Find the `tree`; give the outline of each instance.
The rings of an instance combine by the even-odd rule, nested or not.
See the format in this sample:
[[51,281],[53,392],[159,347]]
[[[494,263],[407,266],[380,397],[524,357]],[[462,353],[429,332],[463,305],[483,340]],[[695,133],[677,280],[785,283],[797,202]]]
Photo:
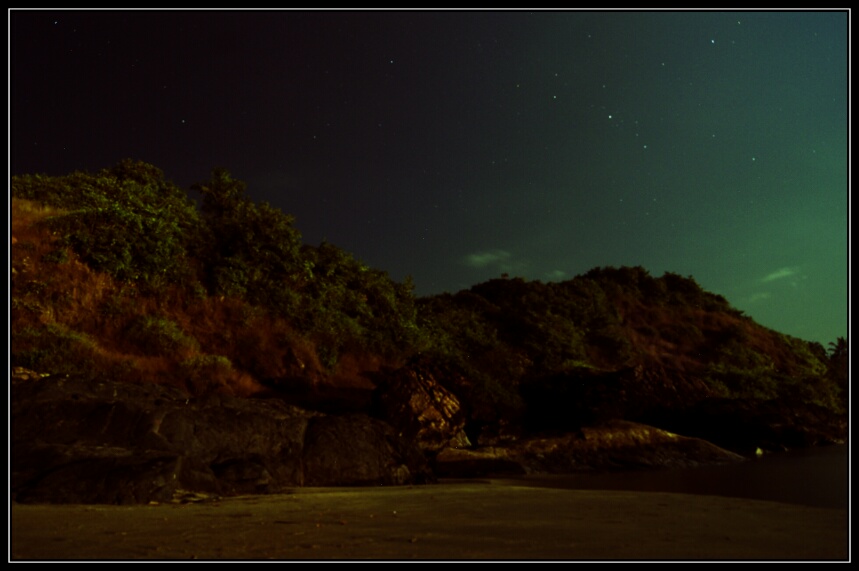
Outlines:
[[303,274],[300,249],[302,242],[300,233],[293,227],[294,218],[266,203],[255,204],[247,197],[245,183],[233,179],[227,169],[215,168],[210,181],[196,184],[190,187],[202,195],[201,212],[206,229],[199,246],[200,256],[203,260],[206,274],[205,281],[210,292],[216,295],[246,296],[251,303],[262,305],[283,314],[290,313],[293,297],[288,291]]
[[834,370],[845,376],[848,374],[849,362],[849,347],[845,338],[839,337],[836,342],[829,342],[829,360],[830,370]]
[[842,391],[842,398],[845,404],[848,402],[849,392],[849,346],[845,338],[839,337],[836,342],[829,342],[829,360],[827,376],[835,382]]

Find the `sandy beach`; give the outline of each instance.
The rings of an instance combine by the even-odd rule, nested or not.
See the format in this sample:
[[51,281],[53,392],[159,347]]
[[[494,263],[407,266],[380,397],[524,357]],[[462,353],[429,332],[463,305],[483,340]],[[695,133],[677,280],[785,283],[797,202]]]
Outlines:
[[382,488],[300,488],[289,494],[235,497],[206,502],[141,506],[72,505],[13,505],[11,511],[11,560],[369,560],[848,560],[848,511],[735,498],[647,492],[575,490],[528,486],[516,481],[496,479],[425,486]]

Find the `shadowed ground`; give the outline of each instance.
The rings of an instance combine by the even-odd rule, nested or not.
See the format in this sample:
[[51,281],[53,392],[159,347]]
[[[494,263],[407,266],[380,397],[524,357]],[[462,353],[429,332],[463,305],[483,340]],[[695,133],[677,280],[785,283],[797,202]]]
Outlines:
[[11,512],[11,560],[126,559],[212,559],[545,560],[846,560],[848,556],[848,510],[826,509],[744,499],[680,494],[555,489],[528,486],[507,479],[413,487],[375,488],[301,488],[290,494],[234,497],[210,502],[130,507],[95,505],[13,505]]

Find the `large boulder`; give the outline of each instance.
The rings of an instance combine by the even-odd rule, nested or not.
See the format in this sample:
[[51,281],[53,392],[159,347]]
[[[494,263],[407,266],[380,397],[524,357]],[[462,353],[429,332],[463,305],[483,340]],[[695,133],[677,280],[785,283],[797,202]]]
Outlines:
[[375,485],[397,485],[415,483],[425,483],[435,480],[425,457],[412,443],[400,437],[389,424],[362,414],[349,414],[340,416],[328,416],[311,419],[306,432],[303,462],[305,475],[304,484],[310,486]]
[[[252,493],[274,493],[305,484],[323,485],[414,483],[431,479],[422,454],[397,436],[390,427],[363,414],[344,419],[304,410],[275,399],[244,399],[220,395],[193,398],[173,387],[51,377],[13,381],[11,389],[11,493],[20,502],[127,503],[164,502],[191,492],[225,495]],[[340,445],[336,453],[325,451],[326,446]],[[364,464],[355,456],[365,454]],[[348,452],[341,443],[349,443]]]

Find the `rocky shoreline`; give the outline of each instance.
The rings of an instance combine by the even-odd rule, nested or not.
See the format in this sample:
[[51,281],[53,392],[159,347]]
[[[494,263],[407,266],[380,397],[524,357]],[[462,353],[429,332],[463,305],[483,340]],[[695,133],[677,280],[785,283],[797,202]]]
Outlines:
[[[282,493],[298,487],[355,486],[389,486],[433,483],[440,477],[468,478],[536,473],[568,473],[580,471],[678,467],[743,461],[745,457],[702,439],[627,420],[613,419],[560,434],[505,434],[473,444],[464,431],[465,419],[454,396],[422,377],[399,374],[396,385],[380,383],[369,410],[328,413],[300,407],[278,398],[255,399],[213,394],[194,398],[171,386],[87,380],[19,372],[11,377],[11,497],[18,503],[133,504],[184,501],[188,498]],[[777,422],[804,421],[803,415],[795,414]],[[821,432],[820,423],[803,427]]]

